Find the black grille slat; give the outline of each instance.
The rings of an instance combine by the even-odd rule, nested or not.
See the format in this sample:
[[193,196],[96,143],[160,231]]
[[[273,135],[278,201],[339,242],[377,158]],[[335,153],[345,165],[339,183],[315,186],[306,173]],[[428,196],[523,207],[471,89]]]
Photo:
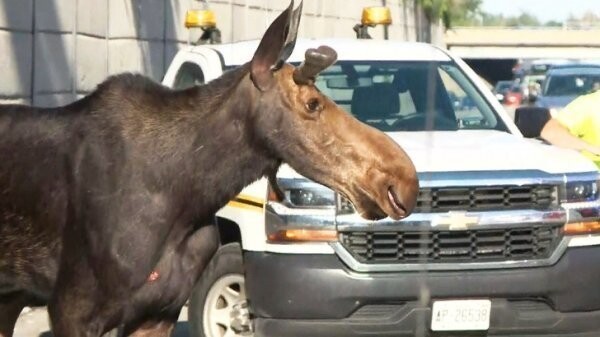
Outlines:
[[364,263],[418,263],[422,262],[433,263],[501,261],[520,259],[544,259],[550,256],[562,238],[561,226],[537,225],[532,227],[520,228],[494,229],[481,228],[457,231],[443,230],[419,231],[374,232],[364,231],[340,232],[340,238],[342,243],[355,258]]
[[475,201],[497,201],[499,202],[504,200],[505,198],[506,197],[502,194],[496,194],[498,195],[490,194],[477,194],[473,197],[477,200]]
[[514,240],[530,240],[533,236],[533,234],[531,233],[512,233],[511,235],[511,239]]
[[377,243],[377,244],[382,245],[388,245],[392,244],[394,245],[398,243],[397,240],[398,239],[376,239]]
[[469,238],[445,238],[443,239],[444,243],[442,244],[446,245],[461,244],[466,244],[471,242],[471,239]]
[[365,247],[347,247],[356,254],[360,256],[365,256],[369,253],[369,249]]
[[526,208],[535,209],[549,209],[558,205],[556,198],[557,187],[552,185],[525,185],[523,186],[484,186],[462,187],[422,188],[419,193],[417,200],[417,206],[415,212],[445,212],[455,210],[469,211],[470,210],[500,210]]
[[[531,200],[533,195],[532,196],[532,192],[520,193],[516,192],[509,192],[509,193],[508,197],[511,199],[516,199]],[[534,195],[536,195],[535,193]]]
[[502,237],[503,238],[493,237],[478,237],[478,244],[499,243],[504,243],[505,241],[506,240]]

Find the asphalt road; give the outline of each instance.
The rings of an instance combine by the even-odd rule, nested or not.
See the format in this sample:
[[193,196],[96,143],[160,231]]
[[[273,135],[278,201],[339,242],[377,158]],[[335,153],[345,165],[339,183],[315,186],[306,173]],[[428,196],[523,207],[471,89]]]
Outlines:
[[[49,325],[47,313],[44,308],[40,308],[32,309],[26,308],[20,316],[14,331],[14,337],[53,337],[49,330]],[[179,318],[179,322],[176,328],[173,336],[178,337],[188,337],[187,309],[185,306]]]

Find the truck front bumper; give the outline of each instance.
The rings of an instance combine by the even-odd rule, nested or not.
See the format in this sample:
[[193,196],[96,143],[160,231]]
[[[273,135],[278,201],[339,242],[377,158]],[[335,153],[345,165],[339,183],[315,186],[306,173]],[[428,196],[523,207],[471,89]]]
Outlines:
[[313,337],[358,336],[439,336],[430,332],[431,301],[442,299],[487,298],[492,300],[491,323],[487,336],[600,336],[600,246],[585,247],[569,248],[555,265],[544,267],[497,270],[478,270],[445,272],[359,273],[352,272],[334,255],[301,255],[245,252],[246,288],[254,318],[255,336],[309,336]]

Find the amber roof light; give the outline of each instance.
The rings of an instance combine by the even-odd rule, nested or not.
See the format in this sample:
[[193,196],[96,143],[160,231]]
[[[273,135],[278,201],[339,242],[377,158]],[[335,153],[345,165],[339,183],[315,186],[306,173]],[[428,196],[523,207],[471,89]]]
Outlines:
[[186,14],[185,25],[186,28],[212,28],[216,27],[216,18],[214,13],[210,10],[188,10]]
[[389,25],[392,23],[391,10],[387,7],[368,7],[363,9],[361,21],[363,25],[371,26],[380,25]]

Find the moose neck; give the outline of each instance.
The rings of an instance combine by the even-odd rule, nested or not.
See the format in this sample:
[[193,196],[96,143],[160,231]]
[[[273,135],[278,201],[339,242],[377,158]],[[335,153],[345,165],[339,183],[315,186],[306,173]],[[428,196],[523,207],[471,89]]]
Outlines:
[[[195,137],[192,147],[188,169],[201,173],[193,183],[195,192],[203,199],[196,201],[215,211],[237,195],[246,186],[267,174],[275,172],[280,163],[255,133],[254,128],[258,93],[249,78],[247,67],[243,66],[206,85],[195,88],[190,91],[193,98],[195,109],[189,112],[189,123],[193,126]],[[206,204],[208,200],[212,204]]]

